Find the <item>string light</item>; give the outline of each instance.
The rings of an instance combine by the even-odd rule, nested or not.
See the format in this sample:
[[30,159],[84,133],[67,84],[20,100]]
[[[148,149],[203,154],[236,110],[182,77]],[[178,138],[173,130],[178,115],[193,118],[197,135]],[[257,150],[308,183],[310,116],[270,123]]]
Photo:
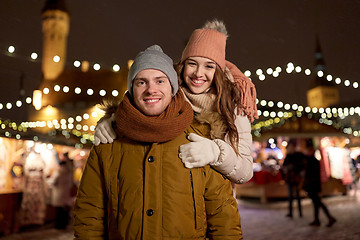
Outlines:
[[81,66],[81,65],[80,61],[76,60],[75,60],[73,65],[77,68]]
[[120,70],[120,66],[118,64],[114,64],[112,69],[114,70],[112,71],[118,72]]
[[56,54],[53,58],[53,61],[56,63],[60,62],[60,57],[57,55]]
[[[266,72],[259,68],[255,71],[260,81],[264,81],[266,78],[264,72],[277,78],[282,71],[281,66],[277,66],[274,71],[272,68],[266,68]],[[291,74],[294,70],[297,73],[304,72],[304,74],[308,76],[312,74],[310,69],[305,69],[305,71],[302,71],[303,68],[300,65],[295,67],[294,63],[290,62],[287,65],[286,72]],[[358,89],[358,83],[356,82],[351,83],[351,80],[343,81],[338,76],[335,80],[335,84],[340,84],[343,82],[346,87],[352,86],[354,89]],[[115,72],[120,71],[121,67],[117,64],[113,64],[110,68]],[[31,56],[32,61],[37,60],[39,56],[36,52],[32,52],[30,56]],[[82,63],[78,60],[74,60],[72,63],[76,68],[80,67]],[[8,53],[14,53],[16,48],[12,45],[8,47]],[[93,66],[94,70],[100,70],[101,67],[99,63],[94,63]],[[244,73],[245,76],[250,77],[252,72],[249,70],[245,70]],[[61,60],[59,56],[55,55],[53,59],[54,62],[58,62]],[[333,76],[327,74],[326,78],[329,82],[333,80]],[[316,74],[320,77],[324,76],[324,72],[319,70]],[[28,57],[23,57],[24,59],[28,59]],[[7,56],[13,56],[12,54]]]
[[[279,108],[285,108],[285,110],[290,110],[290,108],[299,113],[305,112],[311,114],[319,113],[321,121],[326,124],[333,123],[333,122],[330,118],[337,116],[343,118],[357,114],[360,116],[360,107],[342,108],[321,108],[317,109],[317,108],[304,107],[300,105],[294,104],[284,103],[280,101],[276,104],[272,101],[261,100],[260,102],[261,106],[266,106],[266,104],[271,108],[276,105]],[[266,80],[265,73],[274,77],[278,77],[282,70],[279,65],[275,70],[269,67],[264,71],[260,68],[255,71],[260,81]],[[279,110],[280,111],[264,111],[263,116],[272,117],[273,118],[273,123],[278,122],[282,119],[291,115],[290,113]],[[291,61],[287,65],[286,72],[291,73],[295,71],[297,73],[304,72],[305,75],[311,75],[311,70],[306,68],[303,72],[301,66],[295,66]],[[347,87],[352,87],[355,89],[359,88],[358,82],[350,82],[350,80],[343,80],[338,77],[334,80],[337,85],[342,83]],[[5,103],[7,104],[0,103],[0,110],[4,109],[4,105],[7,109],[11,109],[13,105],[19,107],[23,106],[22,101],[18,100],[14,103]],[[347,127],[344,131],[351,133],[355,136],[359,136],[360,132]],[[71,118],[67,119],[69,124],[63,124],[66,128],[74,130],[74,124],[69,122]],[[57,123],[55,124],[50,121],[48,125],[45,121],[45,126],[51,126],[59,129],[61,125]],[[115,72],[120,71],[120,67],[118,64],[114,64],[111,69]],[[29,55],[32,60],[38,59],[38,54],[34,52]],[[8,53],[15,53],[15,46],[8,46]],[[82,63],[76,59],[73,63],[74,67],[80,67]],[[94,95],[94,90],[88,88],[85,92],[89,95]],[[93,66],[94,70],[100,70],[100,64],[96,62]],[[83,93],[80,87],[77,87],[73,90],[77,94]],[[54,92],[59,92],[61,88],[58,84],[54,86]],[[333,81],[334,78],[331,74],[326,76],[327,81]],[[26,104],[31,104],[32,100],[31,96],[25,99]],[[45,94],[49,94],[51,89],[45,88],[41,90]],[[252,72],[249,70],[244,71],[245,76],[250,77]],[[106,91],[102,89],[98,92],[102,96],[106,96]],[[115,90],[110,91],[113,96],[118,96],[119,92]],[[65,93],[69,93],[70,89],[66,86],[62,86]],[[316,74],[320,77],[324,77],[324,72],[318,71]],[[58,62],[61,60],[59,56],[54,56],[54,62]],[[88,126],[84,128],[86,129],[95,130],[95,126]],[[97,117],[97,113],[95,112],[91,113],[91,117]],[[81,125],[76,128],[84,129]],[[39,128],[39,123],[34,125]],[[258,110],[260,116],[262,111]],[[268,121],[266,125],[270,125]],[[44,126],[43,122],[40,126]],[[84,114],[83,117],[85,119]]]
[[32,58],[30,59],[36,60],[38,58],[38,54],[34,52],[32,53],[31,53],[30,57]]
[[93,69],[97,71],[100,70],[100,64],[96,63],[93,65]]
[[10,53],[14,53],[15,51],[15,47],[13,46],[9,46],[8,49],[9,54]]

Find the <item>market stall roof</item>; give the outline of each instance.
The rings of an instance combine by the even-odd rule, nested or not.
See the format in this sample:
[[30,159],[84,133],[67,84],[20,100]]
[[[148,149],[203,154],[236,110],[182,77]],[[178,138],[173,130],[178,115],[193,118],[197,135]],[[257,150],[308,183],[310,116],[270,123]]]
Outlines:
[[254,139],[258,140],[265,139],[272,137],[280,136],[297,137],[302,137],[307,138],[305,137],[324,136],[348,136],[342,130],[341,128],[335,128],[334,126],[321,123],[317,120],[303,115],[300,117],[295,116],[291,118],[285,119],[280,122],[276,125],[272,125],[268,127],[261,128],[261,134],[259,135],[254,134]]
[[84,136],[77,136],[68,131],[65,131],[54,129],[46,133],[40,132],[32,128],[28,128],[27,131],[21,131],[12,129],[8,127],[4,129],[0,128],[0,136],[6,136],[7,138],[11,138],[21,140],[30,140],[38,142],[54,144],[66,146],[69,146],[88,149],[92,147],[93,143],[87,139],[80,140]]

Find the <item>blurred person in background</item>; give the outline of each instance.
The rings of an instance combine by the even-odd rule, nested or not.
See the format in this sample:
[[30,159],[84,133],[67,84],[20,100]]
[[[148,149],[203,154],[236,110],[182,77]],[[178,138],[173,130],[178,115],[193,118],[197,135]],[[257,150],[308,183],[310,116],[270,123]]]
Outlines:
[[300,191],[304,176],[304,165],[305,157],[303,153],[297,151],[297,140],[293,139],[290,139],[286,148],[287,149],[286,156],[283,163],[281,170],[283,178],[286,183],[288,187],[288,195],[289,207],[288,214],[285,216],[292,218],[293,216],[293,204],[294,194],[295,192],[295,197],[297,201],[297,204],[299,212],[299,216],[302,217],[302,213],[301,200]]
[[58,229],[65,229],[69,223],[70,217],[70,211],[73,203],[73,199],[71,195],[71,191],[74,185],[73,178],[73,161],[69,157],[67,152],[65,153],[59,153],[59,160],[60,160],[58,169],[53,173],[49,182],[52,186],[51,197],[51,204],[56,207],[56,211],[55,228]]
[[321,194],[320,166],[320,162],[315,156],[315,150],[312,139],[307,139],[306,142],[305,157],[306,155],[305,162],[305,176],[303,188],[307,193],[309,197],[312,201],[314,208],[314,220],[308,225],[315,226],[320,226],[319,213],[319,209],[322,208],[324,212],[328,219],[327,227],[331,227],[336,221],[336,220],[330,213],[326,206],[321,200],[320,194]]

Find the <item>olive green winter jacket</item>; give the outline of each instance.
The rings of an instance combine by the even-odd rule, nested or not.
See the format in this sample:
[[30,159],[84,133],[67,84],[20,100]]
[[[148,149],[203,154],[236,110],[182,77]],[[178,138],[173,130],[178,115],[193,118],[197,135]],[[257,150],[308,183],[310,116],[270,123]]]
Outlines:
[[[119,138],[111,144],[103,144],[92,148],[82,178],[74,208],[74,223],[75,239],[124,239],[128,240],[145,239],[168,240],[183,239],[203,239],[207,237],[211,239],[242,239],[240,220],[237,204],[232,194],[232,188],[230,182],[209,166],[191,169],[185,168],[178,156],[178,150],[179,146],[188,142],[185,132],[169,142],[148,144],[135,142],[125,138]],[[187,129],[187,133],[194,132],[201,135],[206,136],[209,128],[194,123]]]

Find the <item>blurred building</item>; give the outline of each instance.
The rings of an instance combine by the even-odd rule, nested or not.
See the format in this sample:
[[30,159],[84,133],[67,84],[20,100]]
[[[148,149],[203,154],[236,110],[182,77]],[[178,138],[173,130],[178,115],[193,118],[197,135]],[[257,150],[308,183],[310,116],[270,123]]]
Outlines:
[[[91,67],[89,61],[81,61],[74,62],[74,66],[70,68],[66,68],[67,45],[67,39],[70,27],[71,18],[67,7],[64,0],[47,0],[41,14],[42,14],[43,47],[42,62],[42,66],[43,78],[38,90],[34,91],[34,99],[33,103],[36,110],[30,111],[29,121],[46,121],[47,127],[42,128],[44,133],[49,130],[48,126],[60,125],[60,129],[72,132],[92,133],[97,122],[102,114],[96,106],[104,98],[114,98],[121,99],[127,88],[127,76],[128,68],[108,69],[103,69],[96,64]],[[56,123],[56,121],[63,121]]]

